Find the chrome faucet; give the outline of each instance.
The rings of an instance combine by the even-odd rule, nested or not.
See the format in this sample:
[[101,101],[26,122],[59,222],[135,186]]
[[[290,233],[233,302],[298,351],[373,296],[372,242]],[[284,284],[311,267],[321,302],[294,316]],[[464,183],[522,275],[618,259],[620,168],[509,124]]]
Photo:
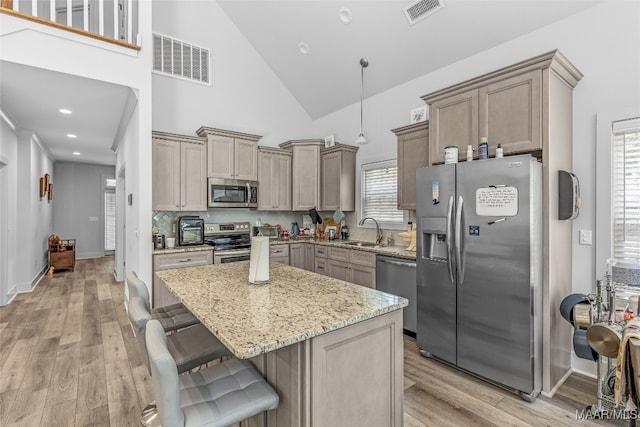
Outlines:
[[383,235],[378,222],[374,218],[370,217],[364,217],[366,218],[362,218],[359,222],[359,225],[362,226],[367,219],[371,220],[375,222],[377,235],[376,242],[377,245],[381,245],[383,239]]

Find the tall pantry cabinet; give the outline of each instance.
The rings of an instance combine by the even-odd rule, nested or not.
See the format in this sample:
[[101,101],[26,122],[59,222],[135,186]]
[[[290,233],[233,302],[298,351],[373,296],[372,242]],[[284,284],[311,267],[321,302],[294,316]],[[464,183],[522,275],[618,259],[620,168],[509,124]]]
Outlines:
[[458,145],[461,159],[466,156],[467,144],[477,149],[480,137],[488,137],[489,155],[494,156],[497,144],[501,144],[505,155],[520,153],[532,153],[543,160],[543,287],[542,292],[543,392],[552,393],[571,369],[571,328],[561,317],[559,307],[563,298],[572,293],[572,222],[558,220],[558,170],[572,170],[572,92],[583,74],[557,49],[484,75],[426,95],[421,98],[429,105],[429,154],[432,164],[443,163],[445,146]]

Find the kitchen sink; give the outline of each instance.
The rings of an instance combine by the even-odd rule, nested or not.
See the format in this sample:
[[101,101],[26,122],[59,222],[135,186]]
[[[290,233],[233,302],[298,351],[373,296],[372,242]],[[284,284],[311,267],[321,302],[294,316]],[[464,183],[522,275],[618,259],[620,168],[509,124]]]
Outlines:
[[381,247],[381,246],[375,243],[369,242],[357,242],[353,241],[355,242],[342,242],[342,244],[352,246],[364,247],[371,248],[377,248]]

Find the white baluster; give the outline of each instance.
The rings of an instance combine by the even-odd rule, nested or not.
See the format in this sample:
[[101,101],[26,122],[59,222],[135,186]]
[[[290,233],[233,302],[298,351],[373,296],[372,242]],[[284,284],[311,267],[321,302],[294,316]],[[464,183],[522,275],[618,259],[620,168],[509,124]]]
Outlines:
[[99,33],[100,35],[104,35],[104,0],[98,0],[98,4],[99,14],[98,18],[99,28]]
[[49,19],[54,22],[56,22],[56,17],[57,19],[56,12],[56,7],[55,0],[50,0],[49,5],[50,3],[50,17]]
[[88,0],[84,0],[83,11],[83,27],[85,31],[89,31],[89,5]]
[[119,3],[118,5],[118,0],[113,0],[113,6],[114,4],[113,13],[113,26],[114,24],[113,31],[113,39],[119,39],[119,33],[118,29],[119,19],[118,9]]
[[67,4],[66,8],[67,14],[67,26],[73,26],[72,18],[72,14],[73,10],[72,11],[73,6],[72,4],[72,0],[67,0]]
[[127,0],[127,42],[132,43],[133,12],[133,0]]
[[31,15],[34,16],[38,16],[37,0],[32,0],[31,3]]
[[15,11],[19,11],[19,0],[14,0],[13,3],[13,10]]

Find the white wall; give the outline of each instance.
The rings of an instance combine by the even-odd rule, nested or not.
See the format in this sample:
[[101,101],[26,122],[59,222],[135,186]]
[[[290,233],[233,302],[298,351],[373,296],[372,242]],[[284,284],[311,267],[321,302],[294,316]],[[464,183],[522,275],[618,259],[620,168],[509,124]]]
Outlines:
[[312,124],[310,118],[291,94],[216,3],[212,1],[167,1],[154,3],[153,20],[153,31],[210,49],[212,56],[212,85],[208,86],[181,80],[157,74],[153,74],[153,130],[194,135],[196,130],[203,125],[262,135],[261,145],[274,146],[289,139],[318,137],[312,133]]
[[[640,2],[612,1],[602,3],[585,11],[484,52],[409,82],[366,100],[364,105],[365,133],[370,143],[360,148],[357,159],[358,165],[365,162],[396,157],[396,138],[389,130],[408,123],[408,111],[421,103],[420,96],[476,76],[554,49],[559,49],[585,75],[574,90],[573,139],[573,171],[581,181],[582,208],[580,215],[574,222],[573,266],[566,266],[573,269],[573,288],[575,292],[588,293],[595,290],[595,246],[578,246],[577,238],[579,229],[595,230],[595,121],[597,112],[615,110],[628,106],[637,105],[640,100]],[[358,103],[315,121],[316,135],[335,133],[337,141],[353,142],[358,133]],[[592,372],[595,364],[574,359],[574,369]]]
[[53,233],[64,239],[69,238],[76,238],[76,259],[100,257],[104,255],[104,187],[103,178],[115,178],[115,167],[111,166],[76,163],[57,162],[54,167],[54,172],[52,176],[54,185],[53,214]]
[[14,289],[16,281],[16,251],[12,249],[16,247],[17,198],[18,176],[18,157],[17,153],[18,139],[15,129],[15,124],[9,120],[3,111],[0,120],[0,161],[4,164],[2,172],[2,187],[0,187],[0,209],[3,209],[2,215],[6,215],[6,224],[1,224],[0,237],[4,241],[0,247],[0,268],[6,268],[0,279],[0,305],[8,304],[14,295]]

